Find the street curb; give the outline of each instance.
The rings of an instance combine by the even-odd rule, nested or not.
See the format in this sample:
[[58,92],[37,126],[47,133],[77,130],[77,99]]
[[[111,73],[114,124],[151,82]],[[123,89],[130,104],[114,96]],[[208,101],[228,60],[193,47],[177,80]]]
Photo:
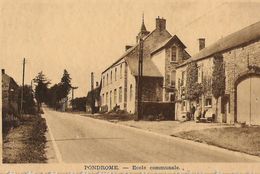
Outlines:
[[212,145],[202,143],[193,141],[192,140],[184,139],[179,137],[175,137],[154,132],[139,128],[126,125],[123,124],[110,122],[105,120],[97,119],[90,117],[86,115],[78,115],[84,117],[87,119],[95,120],[98,122],[107,123],[105,124],[115,125],[119,127],[133,130],[137,132],[144,132],[148,133],[152,135],[160,136],[160,137],[169,139],[170,140],[175,139],[173,140],[178,141],[184,143],[188,143],[194,146],[197,146],[205,148],[218,152],[222,152],[231,154],[237,156],[238,158],[242,158],[251,160],[256,162],[260,162],[260,157],[248,154],[242,152],[234,151],[226,149]]

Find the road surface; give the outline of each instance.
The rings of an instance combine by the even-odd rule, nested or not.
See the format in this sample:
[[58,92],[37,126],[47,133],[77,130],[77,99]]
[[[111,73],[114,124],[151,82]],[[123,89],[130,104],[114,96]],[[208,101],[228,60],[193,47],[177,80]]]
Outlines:
[[151,163],[180,162],[242,162],[255,160],[245,156],[236,154],[236,153],[224,150],[217,150],[199,145],[199,143],[188,143],[175,138],[162,136],[141,130],[127,127],[119,125],[74,114],[64,113],[58,112],[45,108],[45,112],[44,116],[47,122],[49,138],[49,143],[51,143],[53,148],[48,148],[46,153],[55,153],[57,162],[70,163],[138,163],[147,162]]

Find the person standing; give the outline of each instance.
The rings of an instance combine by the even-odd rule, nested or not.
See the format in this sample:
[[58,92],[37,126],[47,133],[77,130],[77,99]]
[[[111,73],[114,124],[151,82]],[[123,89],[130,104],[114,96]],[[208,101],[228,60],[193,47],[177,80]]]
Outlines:
[[191,120],[194,120],[194,116],[195,112],[196,109],[194,105],[192,103],[191,112]]

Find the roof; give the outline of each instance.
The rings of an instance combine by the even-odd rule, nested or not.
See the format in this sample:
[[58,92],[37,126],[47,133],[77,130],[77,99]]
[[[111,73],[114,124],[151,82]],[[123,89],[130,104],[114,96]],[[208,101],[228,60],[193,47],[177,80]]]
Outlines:
[[[136,44],[132,47],[130,48],[122,55],[111,65],[102,72],[102,74],[107,71],[107,70],[115,65],[120,61],[123,59],[133,51],[139,44],[138,43]],[[153,31],[148,34],[148,35],[143,38],[143,40],[147,39],[155,30],[153,30]]]
[[16,87],[20,87],[19,86],[14,79],[10,76],[6,74],[2,74],[2,84],[4,85],[8,85],[9,86],[11,82],[12,84],[13,85]]
[[177,37],[179,36],[175,35],[173,36],[164,42],[154,49],[151,53],[152,55],[158,52],[164,48],[171,43],[175,41],[181,44],[181,45],[185,50],[186,46],[182,43],[184,42],[180,42],[182,41]]
[[203,49],[197,54],[193,56],[191,56],[193,57],[182,64],[178,66],[182,66],[192,61],[197,60],[198,60],[212,56],[212,55],[217,53],[222,52],[233,49],[240,46],[248,44],[254,41],[256,41],[260,39],[260,21],[258,22],[253,24],[236,32],[229,35],[219,40],[213,44]]
[[[150,54],[150,50],[155,50],[153,49],[159,45],[157,44],[160,44],[171,37],[171,34],[166,30],[164,30],[165,34],[160,34],[160,40],[156,39],[152,42],[147,44],[146,39],[153,34],[155,30],[145,37],[143,42],[144,46],[143,66],[143,76],[150,77],[163,77],[158,68],[153,62],[151,59]],[[134,47],[132,51],[134,50],[136,51],[132,53],[135,55],[131,55],[130,52],[126,57],[125,55],[125,59],[129,66],[130,72],[131,70],[132,75],[137,76],[138,76],[138,67],[139,57],[138,55],[139,49],[138,45]],[[145,47],[146,49],[148,51],[145,51]]]
[[101,87],[99,86],[97,87],[92,90],[88,91],[87,98],[87,100],[91,100],[92,98],[92,95],[95,95],[93,97],[95,97],[93,98],[98,100],[100,96],[100,93]]
[[[156,65],[152,62],[150,58],[144,58],[143,61],[143,76],[150,77],[163,77],[163,76],[158,69]],[[138,76],[138,61],[136,59],[132,58],[129,58],[125,60],[127,61],[127,62],[131,71],[132,75],[137,76]]]

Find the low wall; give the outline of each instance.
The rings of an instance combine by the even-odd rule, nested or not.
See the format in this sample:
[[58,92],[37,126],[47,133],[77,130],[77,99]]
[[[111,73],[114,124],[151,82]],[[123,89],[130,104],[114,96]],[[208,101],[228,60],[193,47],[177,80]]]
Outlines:
[[171,102],[144,102],[142,103],[143,109],[143,119],[147,118],[149,116],[153,116],[158,117],[156,118],[162,117],[166,120],[175,120],[175,103]]

